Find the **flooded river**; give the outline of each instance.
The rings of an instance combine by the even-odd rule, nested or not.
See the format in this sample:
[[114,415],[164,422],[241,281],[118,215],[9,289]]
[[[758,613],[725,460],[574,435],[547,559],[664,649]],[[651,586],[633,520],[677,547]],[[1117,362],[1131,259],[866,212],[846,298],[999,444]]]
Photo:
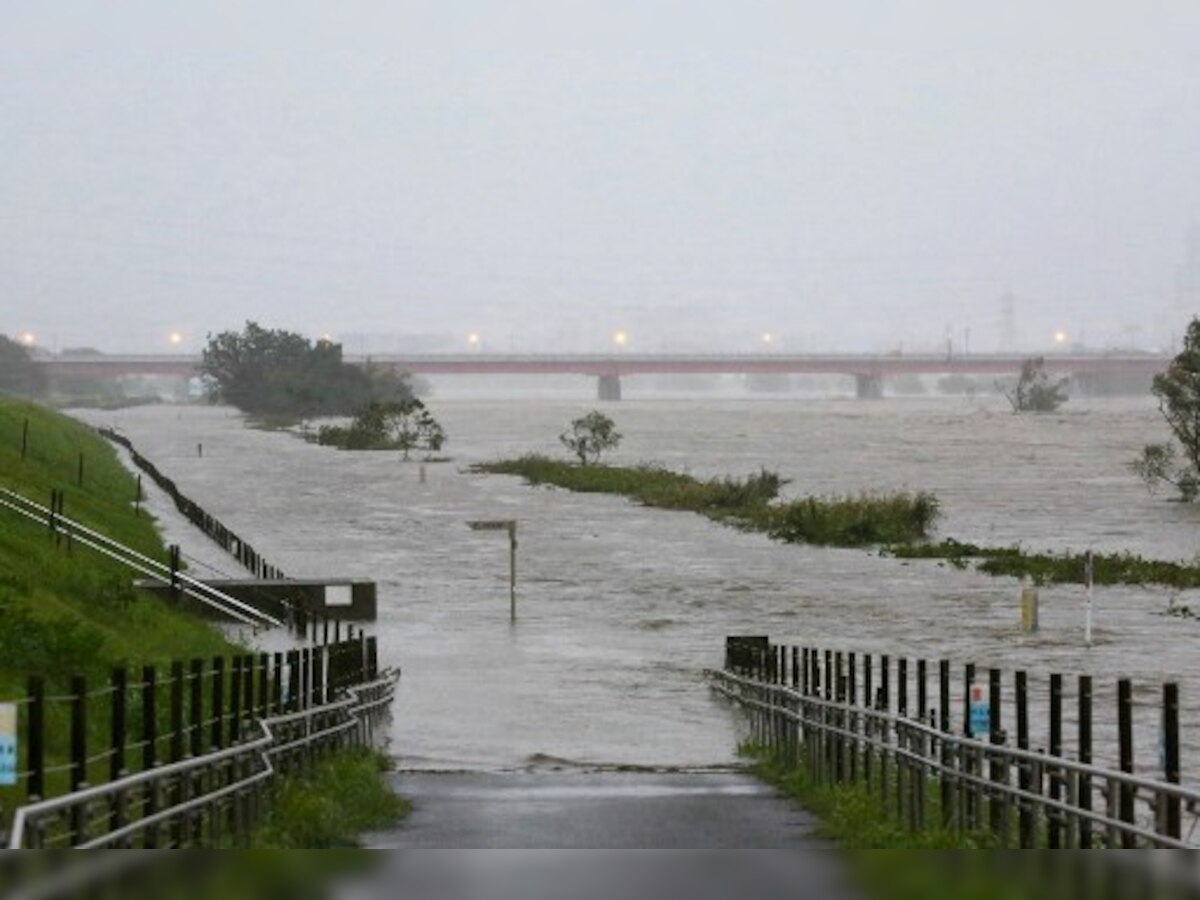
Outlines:
[[[1096,593],[1096,643],[1083,647],[1081,587],[1043,587],[1040,633],[1017,633],[1019,583],[927,562],[905,563],[864,552],[780,545],[685,513],[640,508],[623,499],[530,488],[515,478],[469,474],[469,463],[533,451],[560,454],[556,436],[568,420],[595,406],[587,399],[437,397],[429,403],[449,434],[449,464],[403,464],[395,453],[343,453],[248,427],[229,409],[206,407],[156,407],[79,414],[88,421],[117,427],[179,485],[291,575],[368,577],[379,581],[381,655],[404,670],[390,747],[401,768],[441,770],[533,770],[571,764],[589,766],[720,767],[734,760],[737,719],[708,689],[701,670],[719,665],[727,633],[763,633],[788,642],[1026,669],[1040,703],[1049,672],[1097,675],[1097,710],[1109,717],[1115,677],[1137,678],[1139,769],[1155,765],[1157,722],[1151,704],[1164,677],[1183,682],[1185,780],[1194,780],[1200,687],[1200,622],[1162,615],[1175,592],[1160,588],[1104,588]],[[973,542],[1054,550],[1130,551],[1158,558],[1190,560],[1200,551],[1200,509],[1150,495],[1125,467],[1143,444],[1167,437],[1152,399],[1073,400],[1057,415],[1018,417],[998,398],[847,400],[716,396],[685,399],[630,399],[606,408],[625,437],[614,463],[654,462],[702,476],[750,473],[766,466],[789,478],[788,494],[904,489],[934,491],[943,505],[939,534]],[[469,519],[518,519],[518,622],[509,624],[507,539],[501,532],[471,532]],[[236,566],[165,510],[160,497],[155,503],[169,536],[191,554],[232,572]]]

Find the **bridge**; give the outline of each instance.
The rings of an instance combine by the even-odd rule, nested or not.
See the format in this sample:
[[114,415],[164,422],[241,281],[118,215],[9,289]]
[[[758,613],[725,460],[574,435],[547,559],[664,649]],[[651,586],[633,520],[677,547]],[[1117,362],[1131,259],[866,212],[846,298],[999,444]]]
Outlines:
[[[1003,376],[1016,374],[1030,354],[780,354],[776,353],[710,354],[685,353],[533,354],[474,353],[458,354],[383,354],[366,357],[346,355],[346,362],[380,366],[419,375],[579,375],[597,378],[599,400],[620,400],[622,377],[652,374],[691,374],[842,375],[854,377],[859,398],[881,398],[885,378],[903,375]],[[50,377],[100,379],[131,375],[188,376],[196,375],[200,357],[182,354],[132,355],[44,355],[37,359]],[[1092,378],[1119,377],[1149,378],[1166,370],[1170,355],[1128,352],[1053,353],[1042,356],[1048,375]]]

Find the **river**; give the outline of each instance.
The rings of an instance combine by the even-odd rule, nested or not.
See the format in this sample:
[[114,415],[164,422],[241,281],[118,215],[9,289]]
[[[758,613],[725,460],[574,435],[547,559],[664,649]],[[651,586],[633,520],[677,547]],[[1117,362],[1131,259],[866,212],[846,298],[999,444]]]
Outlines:
[[[450,437],[449,463],[402,463],[395,453],[347,453],[314,446],[287,434],[250,429],[229,408],[161,406],[76,414],[90,422],[117,427],[186,491],[293,576],[362,576],[379,582],[381,657],[404,670],[390,747],[401,769],[506,771],[582,767],[720,768],[734,761],[738,719],[706,686],[702,669],[719,665],[727,633],[764,633],[786,642],[1028,669],[1035,702],[1043,704],[1049,672],[1096,675],[1097,713],[1110,720],[1116,677],[1134,677],[1139,769],[1152,772],[1157,758],[1157,690],[1165,677],[1182,682],[1186,781],[1196,763],[1196,714],[1200,706],[1200,622],[1162,614],[1176,592],[1148,586],[1097,589],[1095,645],[1082,643],[1082,587],[1042,587],[1040,632],[1027,636],[1017,631],[1019,583],[925,561],[906,563],[865,552],[783,545],[687,513],[645,509],[620,498],[528,487],[515,478],[470,474],[470,463],[533,451],[561,454],[556,437],[569,420],[595,406],[586,397],[487,397],[447,394],[429,402]],[[1158,558],[1191,560],[1200,548],[1200,509],[1152,495],[1126,468],[1143,444],[1167,437],[1152,399],[1072,400],[1056,415],[1013,416],[1001,398],[894,398],[871,402],[806,396],[716,396],[636,397],[605,407],[625,437],[613,463],[654,462],[702,476],[778,470],[792,495],[900,489],[933,491],[943,504],[939,534],[974,542],[1052,550],[1128,551]],[[150,501],[166,532],[190,554],[232,572],[235,566],[169,511],[160,497]],[[502,533],[470,531],[469,519],[518,519],[518,620],[509,623],[507,539]],[[1046,742],[1037,706],[1034,745]],[[1096,739],[1111,742],[1112,728],[1101,723]]]

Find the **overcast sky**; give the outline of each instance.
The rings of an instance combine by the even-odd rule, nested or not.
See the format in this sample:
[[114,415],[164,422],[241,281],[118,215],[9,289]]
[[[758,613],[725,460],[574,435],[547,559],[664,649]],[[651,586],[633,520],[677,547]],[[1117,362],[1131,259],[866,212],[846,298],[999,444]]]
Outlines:
[[631,349],[750,349],[769,331],[779,347],[800,350],[961,348],[996,350],[1009,337],[1040,348],[1057,329],[1089,344],[1165,345],[1200,308],[1200,227],[1200,2],[883,3],[744,0],[546,2],[91,2],[0,0],[0,332],[34,333],[42,346],[161,351],[175,329],[194,350],[211,333],[253,320],[318,336],[441,334],[461,349],[472,331],[492,350],[601,350],[623,328]]

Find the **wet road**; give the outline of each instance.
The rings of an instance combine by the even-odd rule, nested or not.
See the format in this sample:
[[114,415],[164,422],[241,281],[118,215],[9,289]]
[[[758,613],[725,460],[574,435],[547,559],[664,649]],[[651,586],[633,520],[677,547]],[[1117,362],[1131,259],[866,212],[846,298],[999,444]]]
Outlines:
[[414,803],[413,813],[400,829],[371,836],[367,844],[379,848],[447,848],[742,849],[823,848],[829,845],[814,835],[814,818],[748,775],[737,773],[467,773],[441,774],[424,772],[396,775],[395,789]]

